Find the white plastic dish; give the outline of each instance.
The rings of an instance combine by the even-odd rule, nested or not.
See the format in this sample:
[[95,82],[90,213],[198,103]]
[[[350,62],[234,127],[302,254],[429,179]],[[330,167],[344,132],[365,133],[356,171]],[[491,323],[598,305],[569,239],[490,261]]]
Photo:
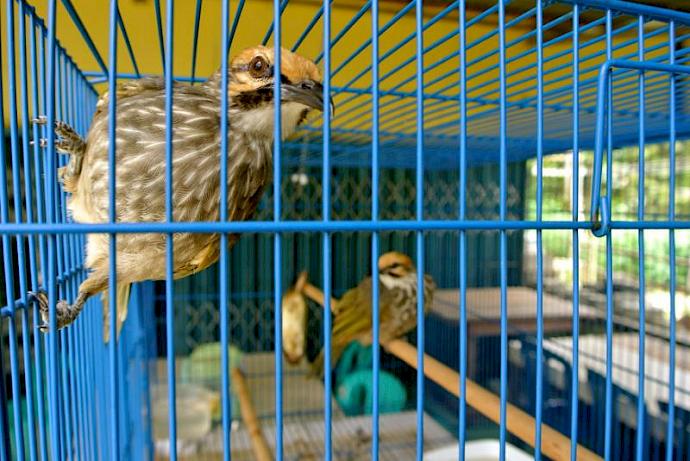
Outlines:
[[[500,445],[499,440],[493,439],[484,439],[467,442],[465,446],[465,461],[499,461]],[[424,453],[423,461],[456,461],[458,458],[458,444],[451,445]],[[506,461],[533,461],[534,458],[529,454],[506,442]]]

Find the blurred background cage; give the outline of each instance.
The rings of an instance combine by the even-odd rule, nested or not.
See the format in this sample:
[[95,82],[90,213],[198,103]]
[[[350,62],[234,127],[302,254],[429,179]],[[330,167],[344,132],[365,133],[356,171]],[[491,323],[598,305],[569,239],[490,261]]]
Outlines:
[[[615,0],[291,1],[6,0],[2,10],[2,118],[6,137],[1,145],[0,194],[3,265],[0,340],[0,459],[253,459],[250,431],[241,414],[234,368],[241,369],[265,439],[274,457],[288,459],[473,459],[475,451],[511,459],[690,459],[690,163],[689,53],[690,7],[671,0],[628,2]],[[230,252],[227,278],[222,282],[218,265],[172,284],[147,282],[133,286],[129,315],[116,345],[104,342],[100,299],[93,298],[75,324],[53,335],[39,332],[40,315],[25,293],[53,284],[60,296],[72,300],[85,273],[82,263],[85,225],[73,224],[65,211],[65,196],[50,168],[66,160],[40,144],[46,129],[29,122],[54,106],[54,116],[86,134],[99,94],[107,90],[111,72],[121,80],[163,74],[167,61],[177,81],[200,82],[220,65],[221,53],[259,44],[282,45],[316,61],[338,108],[333,119],[314,116],[296,135],[276,145],[276,187],[268,189],[254,218],[265,225],[250,228]],[[337,298],[376,268],[371,256],[392,250],[407,253],[439,286],[424,325],[404,338],[456,374],[456,393],[382,349],[377,404],[373,376],[380,370],[371,348],[351,346],[325,382],[309,376],[306,363],[293,366],[282,360],[279,299],[304,269],[312,282]],[[328,335],[323,307],[309,302],[307,358],[315,357]],[[477,404],[477,388],[497,398],[493,410]],[[100,226],[100,232],[118,232],[120,224]],[[358,370],[368,373],[364,381],[350,379]]]

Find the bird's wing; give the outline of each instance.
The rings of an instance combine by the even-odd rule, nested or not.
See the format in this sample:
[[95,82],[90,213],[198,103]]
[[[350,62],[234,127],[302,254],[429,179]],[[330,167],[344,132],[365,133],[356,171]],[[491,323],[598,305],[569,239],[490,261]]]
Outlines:
[[[352,341],[357,340],[366,345],[371,343],[372,329],[372,285],[371,278],[367,277],[358,286],[346,292],[338,302],[338,311],[333,320],[331,351],[332,364],[336,364],[345,347]],[[382,284],[379,285],[380,330],[385,333],[388,324],[394,314],[391,308],[397,301],[393,293]],[[323,349],[312,364],[312,370],[317,376],[321,376],[323,372]]]
[[425,306],[423,307],[427,313],[433,304],[434,293],[437,287],[435,282],[431,276],[425,273],[424,278],[424,300]]
[[[371,335],[372,321],[372,299],[371,278],[367,277],[357,287],[346,292],[338,303],[340,313],[334,318],[333,333],[333,338],[347,337],[348,341],[360,335]],[[394,307],[399,301],[394,293],[379,282],[379,301],[380,325],[384,326],[394,317]]]
[[[165,90],[165,80],[161,77],[147,77],[142,79],[121,81],[116,85],[116,101],[120,101],[129,97],[147,92],[157,92]],[[107,112],[110,98],[110,94],[107,90],[99,99],[96,105],[96,116],[100,115]],[[173,87],[179,86],[179,82],[174,82]]]
[[[265,164],[261,162],[237,162],[232,167],[238,169],[237,173],[232,176],[237,179],[228,184],[228,195],[230,199],[231,206],[229,210],[229,220],[234,221],[241,221],[249,219],[254,213],[258,206],[263,196],[264,189],[270,181],[272,176],[270,164]],[[233,149],[232,155],[236,151]]]
[[371,278],[366,278],[356,287],[349,290],[343,295],[338,304],[339,312],[335,317],[333,323],[332,337],[334,343],[339,343],[343,342],[348,343],[360,335],[368,332],[371,328],[371,310],[372,306],[371,293]]

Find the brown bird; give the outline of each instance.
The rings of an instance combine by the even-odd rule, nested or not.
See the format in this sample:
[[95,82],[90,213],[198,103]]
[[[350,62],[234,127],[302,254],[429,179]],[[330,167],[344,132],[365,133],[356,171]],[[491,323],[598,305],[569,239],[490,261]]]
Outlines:
[[[412,261],[407,255],[397,252],[390,252],[381,255],[378,262],[379,276],[380,342],[385,343],[405,335],[417,325],[417,273]],[[336,364],[340,356],[349,343],[357,339],[364,346],[372,343],[372,278],[368,277],[360,282],[358,286],[346,292],[337,304],[337,314],[333,317],[332,340],[332,365]],[[424,309],[426,313],[431,305],[436,286],[430,275],[424,275]],[[312,364],[312,372],[320,377],[323,373],[323,351],[321,351]]]
[[[320,71],[312,61],[284,49],[281,53],[281,68],[277,73],[274,67],[274,48],[259,46],[241,51],[230,63],[228,79],[228,216],[230,221],[250,220],[272,176],[272,152],[274,139],[274,77],[281,78],[282,138],[290,136],[313,108],[322,112],[324,105]],[[166,129],[164,81],[161,77],[122,82],[117,86],[116,163],[116,221],[121,222],[165,222],[165,135]],[[220,217],[220,143],[221,71],[217,70],[206,82],[194,86],[175,82],[173,89],[173,199],[173,221],[218,221]],[[56,145],[59,151],[70,154],[69,164],[58,172],[65,190],[71,194],[67,206],[73,220],[84,223],[103,223],[109,220],[108,110],[109,98],[106,92],[100,99],[85,142],[64,123],[57,123],[55,129],[60,139]],[[118,317],[121,322],[126,315],[129,285],[136,281],[165,279],[166,234],[117,234]],[[56,306],[58,328],[65,327],[75,320],[89,297],[108,289],[109,267],[109,236],[105,234],[89,234],[84,265],[92,271],[80,286],[78,295],[72,304],[62,299]],[[178,233],[173,235],[174,278],[179,279],[202,270],[219,259],[219,234]],[[32,293],[39,303],[45,330],[49,319],[46,292]],[[228,237],[231,247],[239,237],[235,234]]]

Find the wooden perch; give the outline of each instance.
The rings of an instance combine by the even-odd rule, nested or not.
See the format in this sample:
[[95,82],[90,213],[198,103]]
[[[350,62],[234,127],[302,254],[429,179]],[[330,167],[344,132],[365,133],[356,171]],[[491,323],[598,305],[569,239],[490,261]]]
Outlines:
[[[493,421],[500,425],[500,400],[498,396],[471,380],[466,379],[466,400],[467,404]],[[506,430],[534,448],[535,444],[536,422],[532,416],[510,403],[506,403]],[[455,396],[459,397],[460,378],[458,373],[427,354],[424,354],[424,372],[425,376],[438,384]],[[570,451],[571,443],[570,439],[546,424],[542,424],[542,453],[549,458],[556,460],[570,460]],[[395,340],[383,345],[385,349],[411,366],[417,369],[417,349],[404,340]],[[597,454],[578,444],[577,451],[577,459],[588,461],[603,460]]]
[[306,271],[302,271],[299,275],[297,281],[296,281],[294,286],[294,290],[301,293],[303,291],[304,287],[307,282],[308,278],[308,275]]
[[[325,305],[325,298],[323,292],[318,288],[314,286],[307,281],[307,273],[302,271],[294,288],[298,291],[302,292],[306,297],[323,306]],[[330,306],[332,313],[337,314],[337,310],[338,300],[332,297]]]
[[[466,379],[466,400],[467,404],[493,421],[500,425],[500,397],[471,380]],[[534,448],[535,444],[536,422],[532,416],[510,403],[506,403],[506,430]],[[460,378],[458,373],[427,354],[424,354],[424,375],[458,398],[460,394]],[[570,460],[570,439],[564,435],[547,425],[542,423],[542,453],[548,457],[557,461],[564,460]],[[417,349],[406,341],[400,340],[395,340],[381,345],[389,352],[413,367],[417,368]],[[307,283],[304,287],[304,294],[316,302],[323,306],[324,294],[317,288]],[[585,447],[577,445],[577,459],[587,461],[602,461],[601,457]],[[331,306],[338,301],[332,300]]]
[[238,398],[240,406],[242,419],[248,430],[254,454],[257,461],[272,461],[274,458],[270,448],[264,436],[253,405],[245,377],[238,367],[233,367],[231,372],[233,388]]

